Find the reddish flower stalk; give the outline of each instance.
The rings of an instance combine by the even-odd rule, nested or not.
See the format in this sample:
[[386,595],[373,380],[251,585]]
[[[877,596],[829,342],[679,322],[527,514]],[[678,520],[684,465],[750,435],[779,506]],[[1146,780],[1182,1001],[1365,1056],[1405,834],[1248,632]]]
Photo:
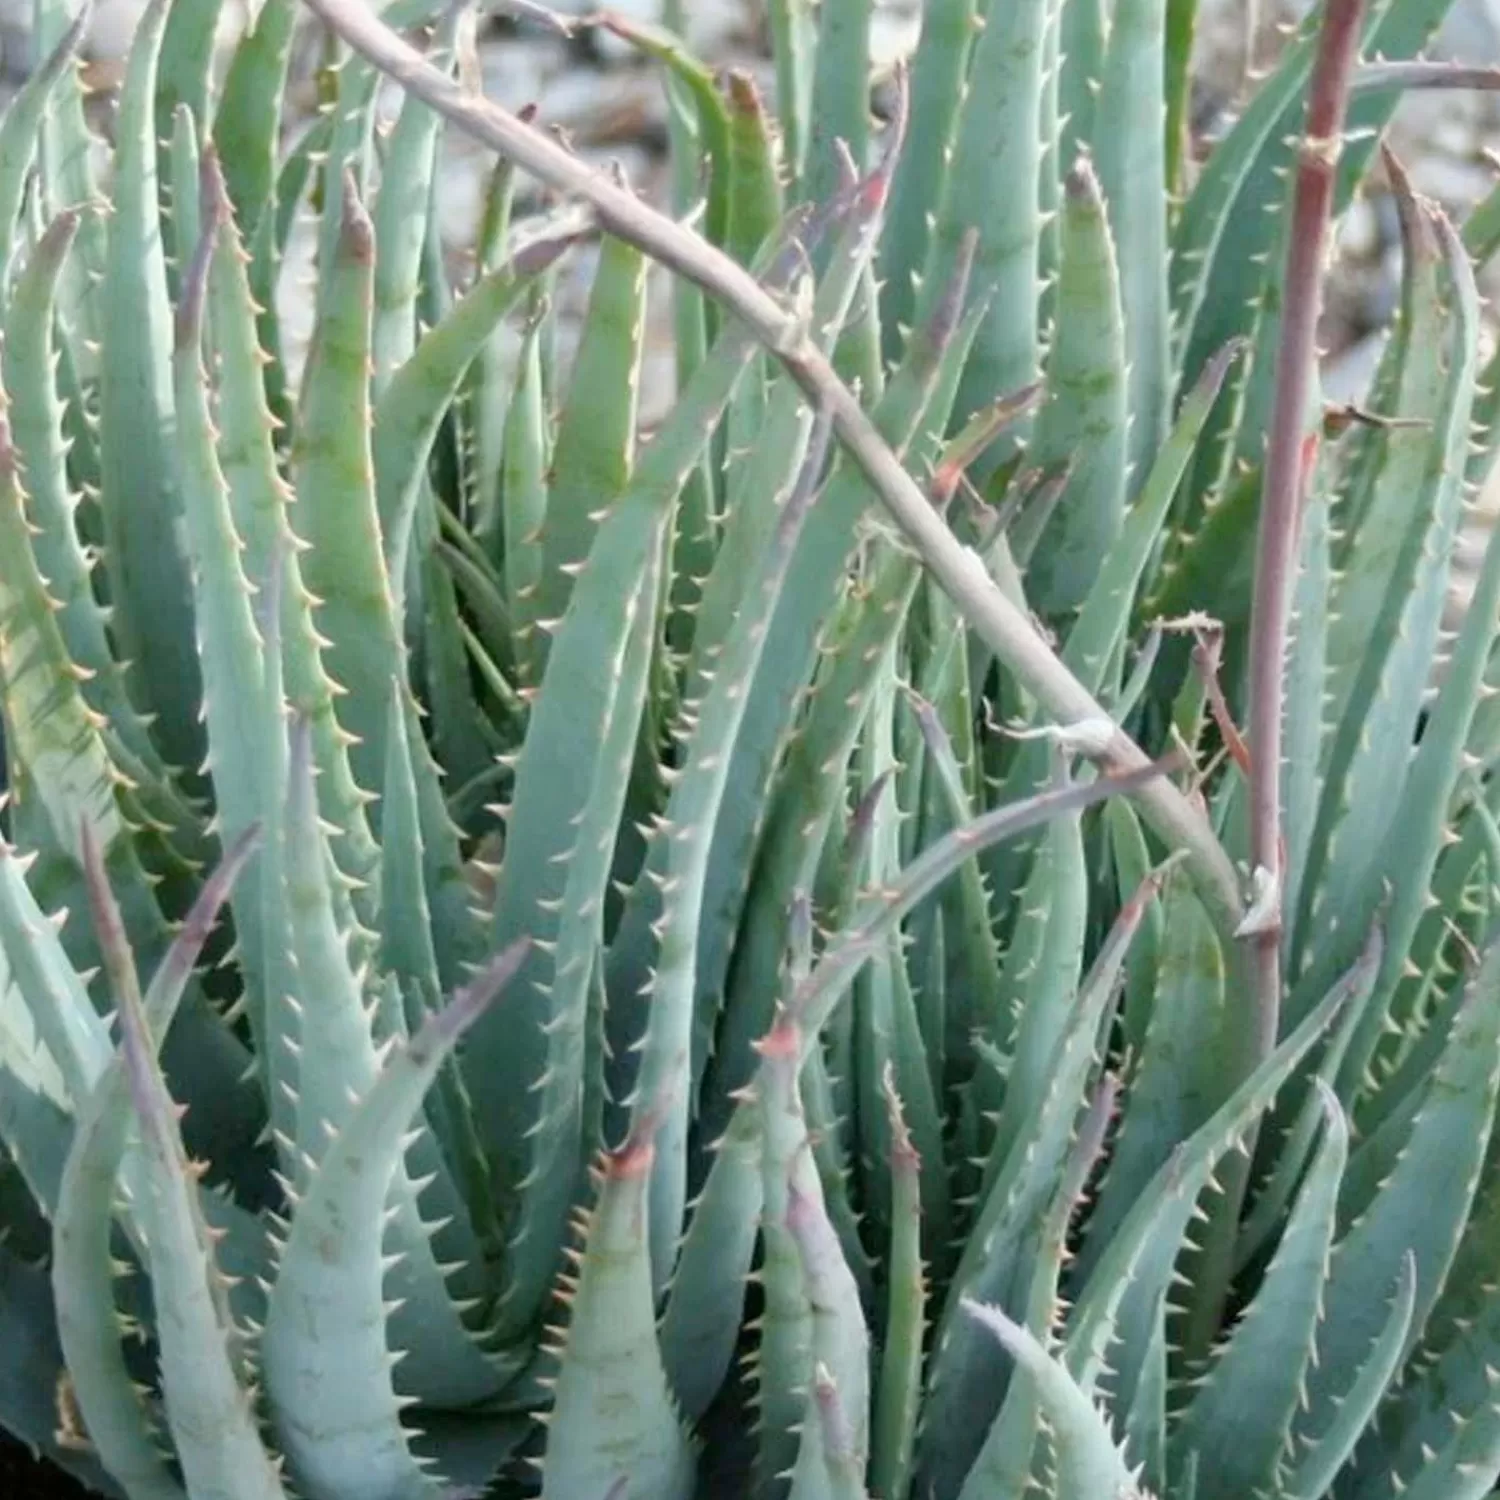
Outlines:
[[1366,0],[1326,0],[1317,55],[1314,63],[1304,135],[1299,145],[1293,204],[1283,282],[1282,328],[1275,373],[1275,399],[1264,466],[1250,640],[1249,735],[1252,763],[1249,786],[1251,862],[1258,882],[1274,896],[1246,936],[1251,944],[1259,1056],[1274,1048],[1279,1023],[1282,983],[1280,956],[1283,870],[1280,785],[1285,662],[1290,603],[1297,560],[1303,495],[1316,455],[1316,440],[1306,441],[1317,356],[1316,340],[1335,179],[1346,112],[1357,63]]

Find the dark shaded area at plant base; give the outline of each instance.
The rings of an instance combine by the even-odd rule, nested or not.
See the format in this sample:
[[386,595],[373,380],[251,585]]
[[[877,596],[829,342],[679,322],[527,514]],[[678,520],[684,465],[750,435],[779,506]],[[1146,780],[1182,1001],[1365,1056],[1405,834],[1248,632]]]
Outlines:
[[42,1459],[34,1458],[23,1445],[0,1431],[0,1493],[21,1500],[81,1500],[90,1494],[86,1489],[65,1472]]

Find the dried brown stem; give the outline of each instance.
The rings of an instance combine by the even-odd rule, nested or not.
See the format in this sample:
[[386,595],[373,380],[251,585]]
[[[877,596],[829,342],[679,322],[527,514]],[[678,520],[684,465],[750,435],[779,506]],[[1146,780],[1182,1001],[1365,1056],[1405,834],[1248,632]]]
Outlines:
[[[592,206],[603,227],[689,280],[744,322],[796,380],[814,407],[827,413],[842,446],[968,623],[1053,718],[1064,726],[1108,720],[1108,714],[1048,647],[1029,620],[998,590],[977,554],[961,544],[872,423],[857,399],[814,345],[798,312],[769,293],[747,270],[694,232],[641,201],[629,189],[583,163],[548,135],[442,74],[357,0],[304,0],[329,27],[388,76],[465,131],[557,191],[578,196]],[[1157,777],[1137,792],[1144,816],[1171,847],[1184,849],[1206,901],[1221,928],[1231,932],[1241,917],[1238,876],[1200,808],[1194,807],[1170,781]],[[1094,757],[1110,772],[1135,771],[1150,764],[1148,758],[1119,727]]]
[[1249,745],[1252,762],[1249,788],[1251,861],[1258,883],[1273,894],[1273,906],[1247,935],[1253,948],[1257,1051],[1264,1057],[1275,1045],[1281,1006],[1281,773],[1285,659],[1291,594],[1297,559],[1303,491],[1316,455],[1317,433],[1311,426],[1316,340],[1335,177],[1347,105],[1358,56],[1365,0],[1327,0],[1311,82],[1304,137],[1300,143],[1284,273],[1281,339],[1276,361],[1274,405],[1263,476],[1250,643]]
[[1192,655],[1193,666],[1199,674],[1210,710],[1228,755],[1247,778],[1251,775],[1251,758],[1247,747],[1235,723],[1220,680],[1223,640],[1222,629],[1199,628],[1195,633],[1196,639]]
[[1355,95],[1390,90],[1423,90],[1442,89],[1488,91],[1500,90],[1500,68],[1468,66],[1458,63],[1439,61],[1412,60],[1392,62],[1375,62],[1358,67],[1353,78],[1352,91]]

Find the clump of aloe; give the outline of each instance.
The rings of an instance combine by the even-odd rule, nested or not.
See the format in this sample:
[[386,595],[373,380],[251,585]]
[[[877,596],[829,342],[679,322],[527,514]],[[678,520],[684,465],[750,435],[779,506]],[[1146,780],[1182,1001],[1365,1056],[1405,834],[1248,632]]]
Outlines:
[[[477,8],[431,0],[305,0],[329,36],[318,117],[293,129],[285,92],[298,0],[264,0],[221,71],[215,0],[150,0],[133,43],[102,176],[75,62],[87,19],[71,0],[36,0],[41,66],[0,122],[0,725],[0,1424],[99,1491],[133,1500],[415,1500],[458,1492],[551,1500],[1125,1500],[1482,1500],[1500,1475],[1500,1155],[1498,543],[1490,544],[1457,636],[1441,633],[1457,530],[1496,453],[1496,372],[1482,367],[1474,269],[1497,248],[1492,204],[1458,230],[1384,158],[1403,226],[1402,302],[1365,407],[1324,414],[1315,347],[1326,246],[1373,164],[1402,88],[1463,83],[1418,59],[1446,0],[1325,0],[1204,160],[1185,136],[1193,7],[1146,0],[929,0],[910,67],[872,91],[869,0],[771,5],[776,100],[690,56],[676,27],[600,17],[658,72],[669,101],[673,202],[660,208],[466,87]],[[494,152],[482,223],[458,280],[433,210],[451,132]],[[648,433],[637,410],[648,316],[666,311],[676,336],[676,399]],[[313,235],[315,331],[305,362],[287,357],[290,243]],[[598,254],[577,348],[560,353],[557,282],[586,245]],[[673,271],[670,309],[648,306],[651,262]]]

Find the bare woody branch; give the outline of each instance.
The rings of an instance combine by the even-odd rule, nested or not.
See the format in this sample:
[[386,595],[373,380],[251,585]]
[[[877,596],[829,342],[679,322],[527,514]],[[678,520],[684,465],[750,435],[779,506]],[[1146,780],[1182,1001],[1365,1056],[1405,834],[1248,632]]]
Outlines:
[[1257,1042],[1262,1056],[1275,1045],[1281,1007],[1281,895],[1283,887],[1281,773],[1286,650],[1291,595],[1297,562],[1303,494],[1317,453],[1318,429],[1313,406],[1317,333],[1335,179],[1347,106],[1358,59],[1365,0],[1327,0],[1311,81],[1304,133],[1300,141],[1284,274],[1282,324],[1275,373],[1275,397],[1263,474],[1250,640],[1249,737],[1251,768],[1249,783],[1251,861],[1258,894],[1253,920],[1245,923],[1253,954]]
[[1468,65],[1443,61],[1411,60],[1407,61],[1367,63],[1358,68],[1354,75],[1352,89],[1354,95],[1396,90],[1466,90],[1484,92],[1500,90],[1500,68]]

